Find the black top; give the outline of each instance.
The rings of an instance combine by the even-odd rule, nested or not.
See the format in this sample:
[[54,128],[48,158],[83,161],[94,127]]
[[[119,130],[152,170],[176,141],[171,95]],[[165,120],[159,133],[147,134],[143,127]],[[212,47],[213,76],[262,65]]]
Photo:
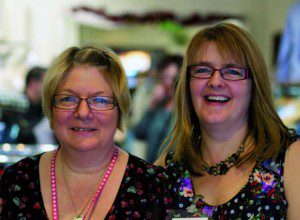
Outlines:
[[[225,203],[217,206],[213,206],[205,202],[205,198],[201,195],[195,195],[190,173],[185,165],[173,161],[173,153],[169,153],[166,157],[166,167],[169,172],[177,173],[177,182],[174,189],[179,197],[176,205],[171,211],[175,217],[199,217],[197,216],[208,217],[214,219],[285,219],[288,205],[285,195],[283,185],[284,181],[283,176],[284,168],[285,150],[283,150],[276,159],[270,159],[261,163],[256,163],[248,179],[248,181],[235,196]],[[234,183],[234,179],[231,181]]]
[[[169,188],[168,180],[168,176],[163,168],[152,165],[130,154],[127,166],[117,196],[105,219],[168,219],[169,203],[173,200],[169,197],[167,188]],[[43,202],[40,186],[39,173],[39,162],[42,154],[25,158],[17,163],[8,167],[5,171],[1,179],[0,186],[0,203],[2,210],[0,214],[0,219],[20,219],[24,220],[29,219],[48,219]]]

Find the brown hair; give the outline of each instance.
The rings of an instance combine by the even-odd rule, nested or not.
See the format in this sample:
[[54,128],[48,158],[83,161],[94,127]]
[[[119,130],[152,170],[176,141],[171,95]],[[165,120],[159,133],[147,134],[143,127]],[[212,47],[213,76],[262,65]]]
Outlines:
[[249,106],[248,125],[248,130],[249,134],[252,139],[251,145],[256,146],[239,160],[239,165],[249,160],[253,161],[264,160],[277,156],[282,147],[290,145],[291,141],[289,129],[283,123],[276,112],[273,104],[270,84],[265,63],[262,55],[258,47],[250,35],[243,29],[235,25],[227,23],[220,23],[200,30],[191,40],[186,51],[181,72],[175,93],[174,100],[174,126],[170,135],[166,138],[167,146],[163,153],[162,157],[172,149],[174,152],[174,160],[178,162],[184,162],[190,171],[196,173],[203,173],[203,161],[199,156],[200,152],[201,132],[199,121],[193,107],[189,87],[189,80],[187,76],[187,66],[195,63],[201,53],[201,49],[203,44],[210,41],[215,43],[222,56],[229,54],[249,68],[252,79],[252,87],[251,102]]
[[118,110],[118,129],[123,130],[124,126],[124,121],[130,110],[131,102],[130,94],[125,73],[120,61],[116,54],[108,48],[102,49],[91,46],[81,47],[83,48],[73,47],[69,48],[60,54],[58,58],[53,62],[46,74],[44,82],[43,91],[42,107],[45,114],[49,119],[51,126],[52,124],[52,99],[60,85],[63,78],[75,65],[89,65],[95,67],[105,75],[113,92],[113,94],[117,102]]

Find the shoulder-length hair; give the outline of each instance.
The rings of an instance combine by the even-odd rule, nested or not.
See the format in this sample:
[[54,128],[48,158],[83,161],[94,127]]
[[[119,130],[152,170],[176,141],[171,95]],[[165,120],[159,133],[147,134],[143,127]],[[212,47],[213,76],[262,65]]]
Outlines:
[[208,42],[214,42],[222,56],[230,55],[247,67],[251,75],[252,87],[248,118],[248,130],[251,141],[250,145],[254,147],[239,160],[238,165],[248,161],[263,161],[272,157],[276,158],[282,147],[288,146],[292,141],[290,131],[283,123],[276,112],[272,99],[270,83],[265,63],[262,55],[258,47],[250,35],[243,29],[235,25],[227,23],[220,23],[200,30],[191,40],[187,48],[184,58],[183,64],[174,97],[174,126],[171,133],[166,139],[167,145],[163,153],[163,155],[172,150],[174,153],[174,160],[178,162],[184,162],[190,171],[195,174],[199,174],[203,173],[203,160],[199,157],[200,153],[201,133],[200,124],[192,104],[187,71],[188,66],[196,63],[202,52],[201,50],[203,45]]
[[52,128],[52,99],[59,87],[65,75],[72,70],[75,66],[82,65],[88,65],[96,68],[105,75],[113,92],[114,97],[116,100],[118,108],[118,122],[117,126],[119,130],[123,130],[124,126],[124,121],[130,110],[131,104],[131,100],[126,75],[120,60],[114,52],[108,48],[102,49],[91,46],[87,46],[82,48],[74,47],[68,48],[57,57],[53,62],[46,74],[43,87],[42,105],[44,113],[48,118]]

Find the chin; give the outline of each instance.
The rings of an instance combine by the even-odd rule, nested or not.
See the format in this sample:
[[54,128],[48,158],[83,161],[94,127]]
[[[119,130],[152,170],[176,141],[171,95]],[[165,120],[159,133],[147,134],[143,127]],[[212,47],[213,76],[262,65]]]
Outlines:
[[216,124],[214,125],[221,124],[225,123],[228,119],[229,118],[223,115],[221,114],[223,113],[218,113],[220,114],[205,114],[198,118],[201,118],[201,122],[207,124],[212,124],[210,125]]
[[204,124],[209,125],[222,125],[226,123],[226,121],[224,120],[206,120],[205,119]]
[[84,142],[80,143],[76,142],[78,143],[73,143],[68,145],[75,150],[84,151],[86,151],[94,149],[98,147],[99,147],[99,143],[95,144],[97,143],[88,143]]

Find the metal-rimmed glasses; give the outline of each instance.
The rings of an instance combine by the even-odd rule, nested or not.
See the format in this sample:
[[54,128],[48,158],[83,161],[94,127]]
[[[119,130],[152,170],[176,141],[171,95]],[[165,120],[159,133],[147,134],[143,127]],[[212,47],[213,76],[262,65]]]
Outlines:
[[219,71],[222,78],[226,80],[230,80],[234,81],[248,79],[250,78],[249,70],[247,68],[239,67],[227,67],[219,69],[218,69],[203,65],[199,65],[195,64],[196,65],[189,65],[187,68],[187,73],[192,77],[202,79],[208,79],[212,77],[215,72],[215,71]]
[[63,94],[57,94],[59,95],[54,95],[52,99],[52,106],[60,109],[69,110],[76,109],[79,105],[82,100],[86,101],[88,106],[91,110],[100,111],[105,111],[109,110],[114,109],[117,104],[114,98],[109,96],[94,96],[86,98],[81,98],[73,95]]

